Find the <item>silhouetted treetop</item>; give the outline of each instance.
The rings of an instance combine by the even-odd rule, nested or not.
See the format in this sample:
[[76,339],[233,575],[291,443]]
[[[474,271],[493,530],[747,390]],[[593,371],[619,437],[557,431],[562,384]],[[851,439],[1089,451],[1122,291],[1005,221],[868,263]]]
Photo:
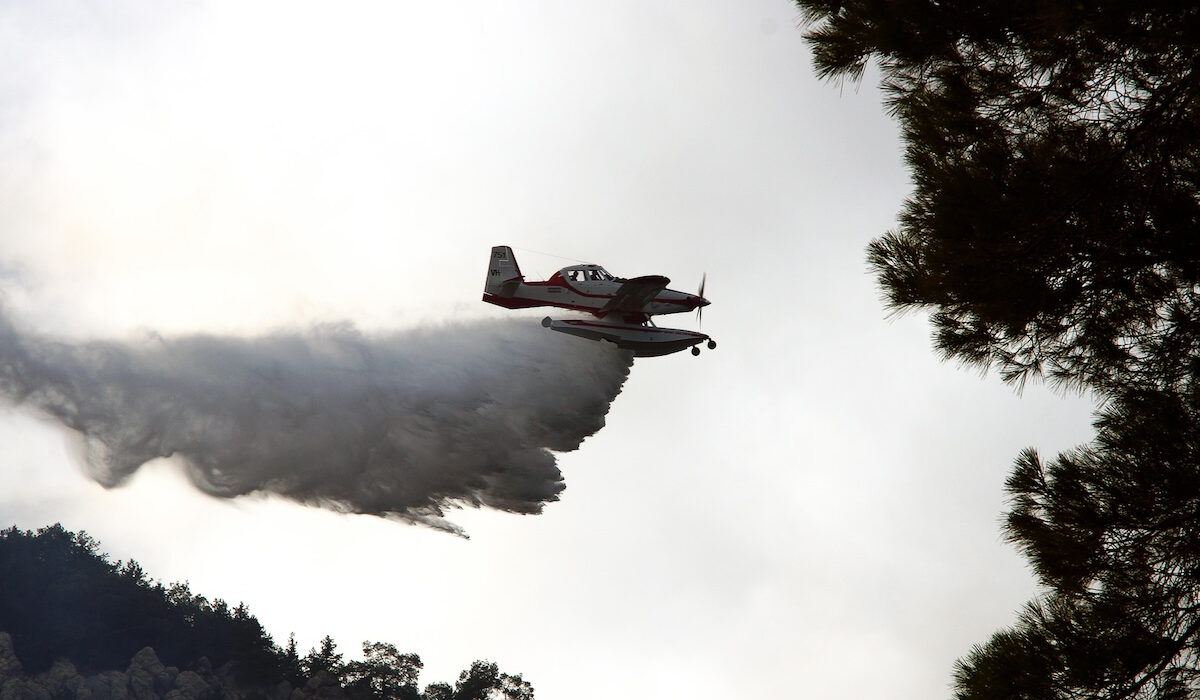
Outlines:
[[1061,383],[1094,389],[1102,400],[1095,441],[1045,464],[1032,449],[1022,454],[1007,485],[1011,501],[1005,531],[1030,562],[1044,590],[1010,629],[1000,631],[958,663],[955,692],[960,699],[1184,699],[1200,695],[1200,39],[1200,4],[1159,0],[968,2],[933,0],[799,0],[819,76],[858,80],[871,62],[878,66],[888,106],[900,124],[914,186],[896,228],[871,243],[867,254],[893,309],[930,309],[936,346],[947,357],[998,370],[1008,382],[1043,375]]
[[293,635],[283,650],[276,645],[244,603],[234,606],[193,593],[187,583],[162,584],[151,580],[136,561],[112,563],[87,532],[71,533],[58,524],[31,532],[13,527],[0,531],[0,632],[10,633],[12,650],[24,672],[33,675],[47,671],[56,660],[68,660],[84,674],[131,668],[131,659],[151,657],[176,669],[198,669],[208,673],[219,667],[243,687],[241,692],[210,685],[208,692],[267,697],[287,694],[288,684],[300,693],[291,697],[346,697],[352,700],[399,700],[533,699],[533,688],[518,675],[503,674],[494,663],[479,661],[463,672],[456,687],[443,683],[430,684],[422,694],[417,689],[422,664],[419,655],[399,652],[393,644],[364,642],[364,660],[345,662],[334,640],[328,635],[302,659]]
[[1044,373],[1056,381],[1106,388],[1133,381],[1160,386],[1190,382],[1200,362],[1200,98],[1200,4],[1175,2],[1042,0],[1002,3],[854,0],[796,0],[805,17],[818,75],[858,80],[871,60],[877,62],[888,105],[900,122],[915,186],[896,228],[870,244],[869,259],[893,308],[931,308],[936,345],[946,356],[998,369],[1009,382]]
[[1099,415],[1095,443],[1063,454],[1047,465],[1030,449],[1023,454],[1007,484],[1012,504],[1005,528],[1010,539],[1024,552],[1049,595],[1027,606],[1016,627],[998,633],[958,664],[958,698],[1192,698],[1200,684],[1200,413],[1196,402],[1182,399],[1176,392],[1129,390],[1114,398]]
[[364,657],[363,661],[352,661],[345,665],[345,672],[352,695],[361,690],[374,697],[381,698],[395,698],[403,700],[417,700],[421,697],[418,691],[418,680],[423,664],[418,654],[401,654],[394,645],[378,642],[363,642]]
[[496,663],[484,661],[475,661],[471,667],[461,673],[453,695],[453,700],[534,700],[533,688],[518,675],[513,676],[500,672]]
[[150,645],[166,663],[189,668],[201,656],[218,666],[234,661],[243,680],[270,682],[279,680],[278,652],[260,624],[242,605],[232,612],[224,601],[211,602],[191,592],[187,584],[176,583],[167,588],[146,578],[141,566],[134,561],[113,563],[98,550],[98,543],[84,532],[72,533],[57,524],[32,532],[11,528],[0,532],[0,630],[10,633],[22,664],[31,672],[43,671],[59,658],[68,658],[83,672],[124,668],[139,650]]

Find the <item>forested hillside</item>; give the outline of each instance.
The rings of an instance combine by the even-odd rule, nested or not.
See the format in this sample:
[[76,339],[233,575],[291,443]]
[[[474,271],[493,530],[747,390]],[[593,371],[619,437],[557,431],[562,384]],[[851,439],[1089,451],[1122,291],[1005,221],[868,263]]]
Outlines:
[[415,700],[483,700],[487,698],[533,699],[533,688],[518,675],[502,674],[494,663],[478,661],[461,674],[456,684],[434,683],[419,691],[418,679],[422,664],[417,654],[401,654],[391,643],[363,642],[364,660],[344,662],[331,636],[302,658],[293,639],[280,648],[244,604],[232,606],[220,599],[211,601],[180,583],[165,585],[151,579],[136,561],[114,562],[99,550],[99,544],[84,532],[71,533],[58,524],[28,532],[14,527],[0,531],[0,691],[24,689],[20,696],[175,697],[256,697],[291,698],[296,689],[301,697],[404,698]]

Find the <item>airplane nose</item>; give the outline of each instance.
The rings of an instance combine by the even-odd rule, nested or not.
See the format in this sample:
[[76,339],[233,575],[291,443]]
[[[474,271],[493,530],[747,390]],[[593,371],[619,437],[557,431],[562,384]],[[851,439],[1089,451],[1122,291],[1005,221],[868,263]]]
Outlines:
[[702,297],[696,297],[696,307],[704,307],[710,305],[711,302],[706,299]]

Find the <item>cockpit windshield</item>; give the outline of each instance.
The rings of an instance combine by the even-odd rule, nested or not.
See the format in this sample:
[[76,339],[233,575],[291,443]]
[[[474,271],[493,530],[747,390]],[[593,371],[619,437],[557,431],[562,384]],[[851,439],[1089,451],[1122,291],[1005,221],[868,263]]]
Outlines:
[[563,276],[569,281],[574,282],[597,281],[610,281],[615,278],[601,267],[592,265],[587,266],[580,266],[569,268],[565,268],[561,271]]

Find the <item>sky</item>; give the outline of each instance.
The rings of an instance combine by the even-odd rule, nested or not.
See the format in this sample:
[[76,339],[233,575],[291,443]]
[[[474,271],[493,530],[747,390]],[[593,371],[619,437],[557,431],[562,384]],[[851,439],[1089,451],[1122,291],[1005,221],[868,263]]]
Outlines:
[[[532,356],[586,382],[599,348],[540,329],[541,311],[512,312],[480,302],[490,246],[510,245],[529,280],[582,260],[621,276],[667,274],[676,290],[693,291],[707,274],[703,329],[719,343],[714,351],[635,360],[626,377],[605,375],[615,394],[600,429],[588,424],[555,456],[565,487],[534,514],[471,505],[443,512],[451,527],[336,509],[255,489],[216,497],[196,488],[184,457],[155,457],[102,487],[75,431],[38,402],[0,405],[0,524],[87,530],[113,559],[137,559],[154,578],[247,606],[281,644],[293,632],[303,650],[330,634],[349,657],[370,639],[422,655],[425,682],[451,681],[476,658],[529,679],[541,698],[687,697],[912,698],[949,695],[953,662],[1007,623],[1036,589],[1027,567],[1002,537],[1003,481],[1022,447],[1050,456],[1090,439],[1091,404],[1035,383],[1019,393],[992,375],[938,360],[922,313],[890,314],[863,260],[866,243],[893,227],[910,185],[895,124],[885,115],[873,71],[859,85],[817,81],[793,6],[782,0],[659,2],[370,3],[142,2],[0,4],[0,316],[41,348],[180,348],[188,337],[253,348],[268,338],[309,338],[333,328],[369,343],[438,336],[444,350],[414,354],[421,386],[487,387],[489,368],[525,370],[503,407],[549,421],[534,409],[568,380],[527,373]],[[528,328],[531,342],[501,342],[478,328]],[[695,329],[696,318],[679,314],[658,324]]]

